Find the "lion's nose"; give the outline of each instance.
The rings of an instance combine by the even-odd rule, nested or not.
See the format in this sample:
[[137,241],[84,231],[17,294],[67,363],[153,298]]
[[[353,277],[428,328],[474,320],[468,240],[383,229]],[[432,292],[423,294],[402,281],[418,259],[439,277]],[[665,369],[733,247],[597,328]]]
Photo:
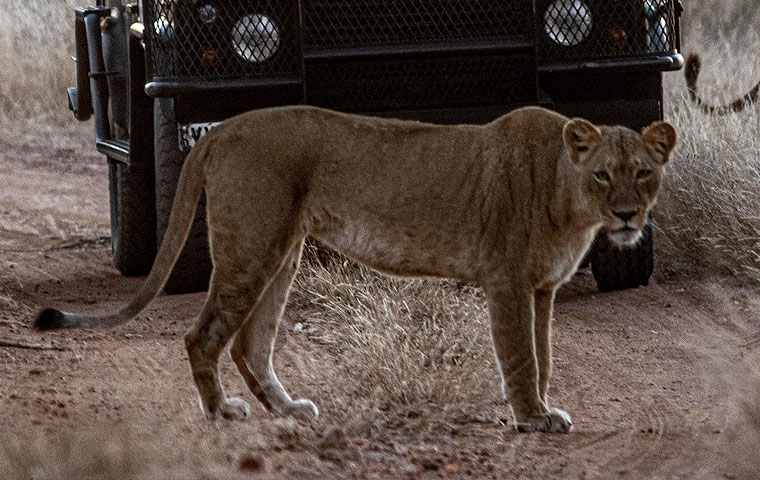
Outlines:
[[626,222],[631,219],[635,216],[637,212],[635,211],[613,211],[613,214],[617,217]]

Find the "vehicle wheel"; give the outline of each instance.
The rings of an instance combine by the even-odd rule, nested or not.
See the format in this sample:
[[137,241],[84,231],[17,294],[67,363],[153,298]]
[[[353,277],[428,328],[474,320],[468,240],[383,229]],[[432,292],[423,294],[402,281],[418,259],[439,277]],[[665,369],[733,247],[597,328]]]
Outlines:
[[[159,245],[166,230],[181,169],[187,154],[179,150],[177,124],[175,119],[173,99],[159,98],[155,100],[154,116],[155,134],[155,180],[157,240]],[[212,267],[210,259],[205,218],[205,194],[199,204],[191,231],[181,254],[165,287],[167,293],[186,293],[206,290]]]
[[590,254],[590,259],[593,274],[598,286],[601,291],[619,290],[637,287],[641,285],[647,285],[654,268],[653,234],[651,224],[647,223],[643,231],[643,237],[636,245],[630,248],[621,248],[611,242],[604,231],[600,232],[595,241]]
[[149,272],[156,252],[155,201],[153,154],[152,150],[146,155],[133,152],[130,158],[131,162],[129,166],[109,159],[109,181],[111,228],[111,243],[114,265],[124,276],[135,276],[144,275]]

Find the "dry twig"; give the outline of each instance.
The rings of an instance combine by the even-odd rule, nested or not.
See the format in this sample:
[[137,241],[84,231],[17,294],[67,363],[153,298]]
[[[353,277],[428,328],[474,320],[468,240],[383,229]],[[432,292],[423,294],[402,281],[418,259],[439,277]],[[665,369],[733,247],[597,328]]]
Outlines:
[[44,350],[50,350],[63,351],[68,350],[67,348],[58,346],[52,344],[34,343],[29,343],[13,341],[8,340],[0,339],[0,347],[17,348],[25,349]]

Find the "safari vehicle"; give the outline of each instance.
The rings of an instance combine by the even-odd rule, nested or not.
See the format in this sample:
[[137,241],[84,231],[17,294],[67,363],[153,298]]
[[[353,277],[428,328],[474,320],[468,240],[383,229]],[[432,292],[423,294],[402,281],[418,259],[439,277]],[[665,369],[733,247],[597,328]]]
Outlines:
[[[86,120],[95,115],[96,149],[107,157],[109,165],[112,247],[115,265],[124,275],[142,275],[148,271],[165,230],[179,173],[188,149],[210,128],[226,118],[251,109],[290,104],[308,104],[349,112],[443,123],[486,123],[518,106],[539,105],[604,124],[622,124],[638,129],[663,116],[662,72],[681,68],[678,0],[145,0],[126,5],[108,6],[101,0],[94,6],[75,8],[77,85],[69,89],[69,103],[77,119]],[[648,225],[644,240],[632,249],[618,250],[601,233],[588,257],[597,282],[602,291],[646,285],[653,269],[652,233]],[[206,289],[210,266],[202,207],[166,290],[184,292]]]

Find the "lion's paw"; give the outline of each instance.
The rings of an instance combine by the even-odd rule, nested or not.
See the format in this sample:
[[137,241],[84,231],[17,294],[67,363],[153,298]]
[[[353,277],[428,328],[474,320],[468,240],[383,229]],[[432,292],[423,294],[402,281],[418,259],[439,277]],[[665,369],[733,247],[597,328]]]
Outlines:
[[536,417],[532,417],[526,420],[516,422],[516,427],[519,432],[524,433],[536,432],[559,433],[568,433],[573,430],[573,423],[568,413],[562,410],[555,408],[550,408],[547,414]]
[[307,399],[297,399],[282,408],[281,412],[282,416],[290,416],[303,421],[310,421],[318,417],[319,411],[316,405],[311,401]]
[[229,397],[221,406],[220,411],[222,418],[229,420],[243,420],[249,416],[251,411],[250,405],[242,399],[234,397]]

